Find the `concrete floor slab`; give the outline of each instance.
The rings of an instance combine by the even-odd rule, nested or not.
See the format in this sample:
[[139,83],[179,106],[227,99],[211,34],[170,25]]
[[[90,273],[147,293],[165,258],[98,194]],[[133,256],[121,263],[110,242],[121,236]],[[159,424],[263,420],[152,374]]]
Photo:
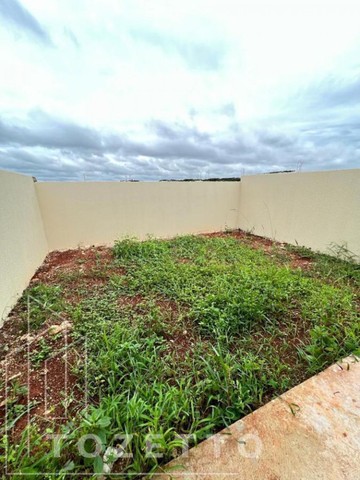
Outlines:
[[170,474],[160,474],[157,478],[167,479],[216,480],[232,479],[247,480],[360,480],[360,362],[354,356],[336,364],[292,389],[276,399],[190,450],[170,463],[165,469]]

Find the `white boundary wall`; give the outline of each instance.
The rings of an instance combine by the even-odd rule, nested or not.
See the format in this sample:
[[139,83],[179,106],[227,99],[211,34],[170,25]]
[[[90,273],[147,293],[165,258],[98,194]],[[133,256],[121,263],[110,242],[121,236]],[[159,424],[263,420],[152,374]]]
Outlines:
[[232,228],[236,228],[239,210],[240,182],[85,182],[79,183],[49,182],[36,185],[50,250],[58,249],[75,248],[80,245],[103,244],[112,244],[116,239],[126,236],[134,236],[144,240],[149,234],[161,238],[171,237],[181,234],[210,232]]
[[238,227],[256,234],[292,244],[297,244],[328,253],[330,244],[344,245],[352,252],[360,257],[360,169],[352,170],[257,175],[243,177],[241,183],[240,206]]
[[47,241],[45,235],[34,182],[31,177],[8,172],[0,171],[0,325],[28,284],[31,278],[44,259],[48,251]]

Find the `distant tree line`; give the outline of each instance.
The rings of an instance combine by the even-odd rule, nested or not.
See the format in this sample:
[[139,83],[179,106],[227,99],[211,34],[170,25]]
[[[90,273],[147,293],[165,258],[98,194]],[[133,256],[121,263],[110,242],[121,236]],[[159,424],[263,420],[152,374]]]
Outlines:
[[213,177],[215,178],[199,179],[186,178],[184,179],[162,179],[159,181],[164,182],[193,182],[197,181],[198,182],[209,181],[213,182],[220,181],[239,181],[242,179],[239,177]]
[[[241,177],[215,177],[211,178],[207,178],[203,179],[196,178],[174,179],[161,179],[158,181],[163,182],[204,182],[233,181],[237,181],[235,182],[241,181]],[[296,171],[294,170],[284,170],[280,171],[277,171],[267,172],[267,174],[288,173],[292,173]],[[122,180],[120,181],[131,182],[139,182],[139,180],[135,179],[129,179],[127,180]]]

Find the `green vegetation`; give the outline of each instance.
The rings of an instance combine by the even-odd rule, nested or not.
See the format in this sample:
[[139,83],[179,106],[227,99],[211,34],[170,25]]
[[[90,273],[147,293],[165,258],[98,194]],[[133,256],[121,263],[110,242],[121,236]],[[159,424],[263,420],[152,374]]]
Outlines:
[[32,365],[36,368],[40,366],[44,360],[48,359],[50,355],[51,351],[51,347],[43,337],[39,339],[39,343],[36,349],[32,351],[30,357]]
[[[59,287],[40,285],[28,291],[33,298],[39,298],[36,309],[32,311],[37,326],[44,322],[45,310],[40,307],[47,302],[51,309],[65,313],[73,322],[72,338],[81,348],[76,371],[81,388],[88,388],[92,404],[86,409],[79,409],[69,423],[58,428],[66,436],[61,443],[61,455],[57,458],[49,454],[51,443],[35,426],[28,427],[35,446],[31,459],[27,455],[21,439],[17,450],[5,435],[2,446],[7,449],[10,469],[27,473],[59,471],[58,478],[65,478],[68,471],[100,474],[110,467],[113,472],[137,473],[154,470],[181,451],[183,440],[179,435],[189,435],[189,444],[194,444],[252,411],[264,403],[346,355],[360,354],[359,283],[359,266],[353,262],[341,260],[290,247],[269,254],[229,235],[221,237],[181,237],[168,241],[149,240],[141,243],[131,239],[117,242],[113,250],[114,258],[107,270],[99,265],[103,282],[89,288],[86,276],[78,276],[76,289],[71,285],[71,293],[80,297],[81,301],[61,300],[62,296],[69,298],[69,276],[59,276]],[[90,458],[80,455],[78,440],[88,434],[97,436],[98,445],[89,437],[84,444],[85,451],[92,452],[98,447],[98,453]],[[294,254],[311,259],[312,265],[307,269],[292,268],[291,259]],[[47,356],[47,345],[43,344],[36,355]],[[148,449],[151,439],[157,444],[155,452]]]
[[331,256],[315,252],[305,247],[298,247],[287,245],[287,249],[289,252],[293,252],[299,255],[303,258],[311,260],[313,263],[313,267],[309,272],[311,276],[316,277],[322,280],[326,280],[330,283],[343,285],[354,286],[360,289],[360,263],[356,263],[356,256],[349,251],[343,246],[331,245],[329,250],[333,254]]
[[29,317],[29,326],[31,330],[35,330],[41,327],[48,318],[50,313],[53,317],[57,312],[61,312],[64,306],[61,296],[61,290],[59,286],[48,285],[44,284],[39,284],[28,289],[19,302],[22,309],[22,316],[24,320],[24,326],[27,326],[27,320]]

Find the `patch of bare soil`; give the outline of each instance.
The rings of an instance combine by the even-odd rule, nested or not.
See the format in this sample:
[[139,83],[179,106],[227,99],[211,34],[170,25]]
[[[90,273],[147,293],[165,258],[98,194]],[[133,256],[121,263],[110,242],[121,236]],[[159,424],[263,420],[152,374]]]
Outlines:
[[85,272],[93,268],[98,262],[105,263],[111,256],[111,249],[104,247],[92,247],[84,249],[79,248],[74,250],[58,251],[54,251],[48,254],[43,264],[37,271],[31,281],[37,281],[46,282],[56,277],[58,272],[67,273],[77,271]]
[[[9,428],[10,435],[15,439],[20,435],[30,418],[39,425],[56,426],[67,421],[80,408],[84,406],[84,393],[79,390],[73,368],[77,360],[76,346],[71,337],[71,323],[64,312],[59,315],[49,313],[49,316],[40,328],[29,332],[26,317],[26,306],[18,303],[10,314],[0,331],[0,426],[6,424]],[[102,247],[91,247],[91,248],[62,251],[55,251],[49,254],[30,282],[30,287],[40,283],[54,286],[65,282],[64,296],[67,301],[75,303],[81,300],[77,291],[80,282],[85,283],[87,288],[95,289],[103,285],[112,274],[122,275],[125,271],[116,265],[110,248]]]
[[173,354],[175,358],[180,359],[184,359],[188,354],[192,352],[196,344],[197,340],[197,336],[190,324],[184,329],[175,331],[170,335],[164,334],[164,338],[168,341],[168,350]]
[[41,327],[37,329],[29,331],[26,315],[26,308],[18,303],[14,308],[0,329],[0,364],[8,356],[12,355],[18,351],[24,351],[27,347],[28,341],[33,342],[45,336],[51,326],[54,328],[65,322],[69,321],[65,312],[58,314],[49,311],[48,317]]
[[[172,354],[175,359],[182,360],[189,354],[191,354],[198,341],[200,341],[198,333],[195,330],[193,325],[190,321],[186,321],[181,325],[178,328],[174,329],[170,332],[164,331],[163,336],[167,342],[167,348],[168,352]],[[204,343],[204,340],[201,341]]]
[[142,310],[141,309],[141,305],[145,302],[145,298],[143,296],[139,295],[130,296],[128,295],[123,295],[118,297],[118,304],[120,308],[125,308],[123,307],[129,306],[138,311]]
[[24,343],[21,347],[13,348],[1,362],[0,415],[0,426],[6,430],[13,440],[18,439],[30,420],[40,426],[51,427],[56,430],[58,426],[68,421],[76,412],[80,408],[84,406],[84,394],[77,385],[78,380],[74,372],[74,367],[77,362],[77,355],[74,342],[71,336],[71,326],[67,321],[63,324],[55,325],[35,336],[27,335]]
[[178,258],[177,261],[179,263],[185,264],[190,262],[192,261],[188,258]]
[[99,246],[100,247],[79,248],[74,250],[58,251],[51,252],[46,258],[43,264],[37,271],[31,280],[31,284],[35,284],[39,282],[50,284],[58,283],[63,278],[74,278],[74,280],[82,279],[93,285],[101,284],[108,280],[109,275],[114,274],[124,275],[124,269],[116,265],[113,256],[111,247]]
[[307,270],[313,266],[313,261],[310,259],[297,254],[292,253],[288,253],[291,259],[291,264],[293,268],[299,268],[303,270]]
[[[180,307],[176,302],[162,299],[159,299],[155,302],[159,309],[163,312],[161,330],[160,332],[167,342],[167,350],[175,359],[182,360],[189,354],[191,354],[197,342],[200,341],[199,335],[194,326],[192,321],[187,318],[184,314],[185,310],[183,305],[180,313]],[[204,343],[204,339],[200,340]]]

